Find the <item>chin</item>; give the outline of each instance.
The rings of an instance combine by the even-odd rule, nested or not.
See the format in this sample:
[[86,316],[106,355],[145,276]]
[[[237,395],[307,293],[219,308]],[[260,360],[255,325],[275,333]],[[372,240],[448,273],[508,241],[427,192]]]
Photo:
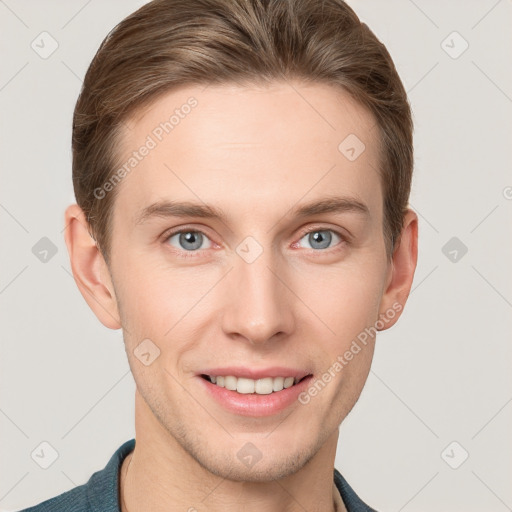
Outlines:
[[294,474],[304,467],[316,454],[312,449],[311,452],[303,452],[286,455],[282,454],[263,454],[261,459],[251,466],[244,464],[236,458],[229,460],[215,458],[215,454],[211,454],[209,460],[196,459],[200,465],[211,473],[224,479],[236,482],[269,482],[281,479]]

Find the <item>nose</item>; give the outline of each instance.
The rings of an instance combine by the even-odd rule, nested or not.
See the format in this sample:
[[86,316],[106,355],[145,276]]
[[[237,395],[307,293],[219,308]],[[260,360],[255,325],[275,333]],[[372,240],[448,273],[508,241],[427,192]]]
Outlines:
[[224,333],[232,338],[238,337],[254,345],[261,345],[271,341],[275,341],[277,337],[284,337],[290,334],[294,327],[294,316],[295,298],[287,283],[286,269],[283,260],[274,257],[270,249],[266,249],[253,261],[249,258],[234,256],[234,267],[228,275],[225,283],[227,300],[224,305],[222,321]]

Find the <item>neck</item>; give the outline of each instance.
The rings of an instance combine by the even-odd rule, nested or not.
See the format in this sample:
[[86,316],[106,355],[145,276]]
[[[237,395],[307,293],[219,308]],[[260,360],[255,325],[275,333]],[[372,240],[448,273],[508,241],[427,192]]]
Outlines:
[[252,482],[230,480],[227,476],[215,476],[193,458],[170,433],[166,431],[152,414],[142,398],[136,390],[136,445],[134,451],[123,460],[120,477],[121,512],[139,512],[146,510],[161,512],[172,510],[221,512],[229,512],[243,510],[247,512],[291,512],[308,510],[320,512],[346,512],[333,482],[334,459],[338,436],[338,429],[328,438],[317,453],[298,471],[277,480]]

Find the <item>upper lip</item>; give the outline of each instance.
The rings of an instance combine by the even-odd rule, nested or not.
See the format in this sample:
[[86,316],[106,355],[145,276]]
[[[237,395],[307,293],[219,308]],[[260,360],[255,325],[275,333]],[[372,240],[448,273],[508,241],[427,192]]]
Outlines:
[[306,376],[311,374],[311,371],[279,366],[272,366],[274,367],[263,368],[231,367],[226,367],[212,368],[201,370],[197,375],[228,376],[232,376],[256,380],[267,377],[293,377],[299,380]]

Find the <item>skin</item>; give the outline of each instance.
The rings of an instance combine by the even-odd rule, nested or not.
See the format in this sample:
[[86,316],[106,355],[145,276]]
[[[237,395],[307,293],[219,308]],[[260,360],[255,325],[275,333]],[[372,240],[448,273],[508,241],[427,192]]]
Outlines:
[[[199,103],[118,185],[113,221],[112,260],[109,268],[88,232],[85,218],[78,205],[70,205],[65,212],[66,238],[73,273],[81,293],[100,321],[112,330],[122,328],[127,356],[136,383],[135,406],[136,449],[123,463],[121,485],[124,512],[177,510],[240,511],[333,511],[333,470],[340,424],[356,403],[369,373],[376,338],[370,338],[367,345],[306,406],[297,402],[281,413],[261,418],[245,417],[228,412],[206,395],[195,373],[202,368],[226,365],[257,367],[280,365],[309,369],[317,378],[349,348],[352,341],[397,304],[403,306],[410,291],[417,260],[417,216],[410,210],[406,213],[400,244],[388,259],[383,232],[383,197],[379,174],[377,130],[373,116],[343,91],[332,86],[297,82],[248,87],[230,86],[188,87],[170,92],[131,119],[120,143],[120,161],[141,145],[154,128],[193,95]],[[136,226],[135,218],[140,210],[159,199],[199,202],[223,208],[228,222],[201,218],[154,218]],[[335,194],[358,199],[368,207],[368,215],[355,212],[325,213],[302,219],[294,218],[291,208]],[[355,161],[350,161],[337,149],[341,141],[354,132],[367,148]],[[134,355],[134,348],[147,337],[160,348],[160,355],[147,367]],[[204,232],[201,249],[193,249],[178,236],[162,237],[172,227]],[[264,250],[254,262],[248,264],[235,250],[247,236],[252,236]],[[237,457],[238,450],[250,441],[262,452],[262,459],[249,469]],[[304,230],[314,228],[333,239],[320,248]],[[399,311],[383,327],[390,328],[401,315]]]

